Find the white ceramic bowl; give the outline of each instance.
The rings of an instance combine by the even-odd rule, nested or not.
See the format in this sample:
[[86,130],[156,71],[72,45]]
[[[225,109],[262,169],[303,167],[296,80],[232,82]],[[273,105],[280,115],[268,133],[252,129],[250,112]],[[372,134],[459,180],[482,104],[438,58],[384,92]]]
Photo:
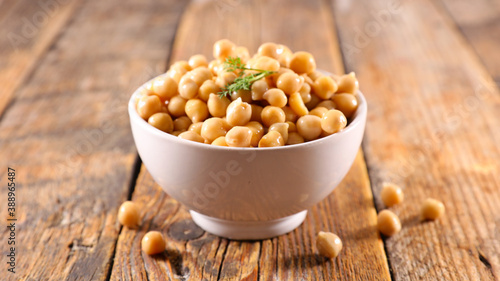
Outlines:
[[264,239],[287,233],[299,226],[305,218],[308,209],[326,197],[342,180],[350,168],[362,141],[367,113],[367,105],[362,93],[358,92],[359,106],[351,122],[343,131],[317,140],[301,144],[272,148],[235,148],[215,146],[188,141],[163,132],[150,125],[139,116],[135,108],[135,97],[147,83],[137,90],[130,99],[128,108],[133,136],[140,156],[144,164],[156,182],[171,196],[189,208],[193,219],[204,230],[217,235],[233,239]]

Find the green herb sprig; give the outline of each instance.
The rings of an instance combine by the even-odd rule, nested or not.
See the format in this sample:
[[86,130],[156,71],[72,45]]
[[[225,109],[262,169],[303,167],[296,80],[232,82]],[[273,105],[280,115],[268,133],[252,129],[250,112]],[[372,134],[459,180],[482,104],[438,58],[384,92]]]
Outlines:
[[[234,92],[241,90],[250,90],[252,83],[270,75],[276,73],[276,71],[270,71],[245,67],[245,65],[239,57],[228,57],[224,63],[224,70],[227,72],[238,72],[238,77],[231,83],[226,84],[224,88],[218,93],[221,98],[225,96],[228,97]],[[259,73],[254,73],[245,75],[247,70],[252,71],[256,71]]]

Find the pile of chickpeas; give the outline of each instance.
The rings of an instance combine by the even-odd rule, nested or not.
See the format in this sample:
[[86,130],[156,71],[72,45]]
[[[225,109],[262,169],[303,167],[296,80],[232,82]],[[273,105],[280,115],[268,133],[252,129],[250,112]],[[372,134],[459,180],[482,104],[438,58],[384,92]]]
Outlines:
[[[354,114],[358,106],[357,94],[358,82],[354,73],[339,76],[335,75],[326,75],[316,70],[315,58],[308,52],[299,51],[294,53],[286,46],[273,43],[263,43],[251,58],[247,48],[237,45],[226,39],[215,42],[213,50],[214,59],[209,62],[205,56],[199,54],[190,57],[188,61],[179,61],[173,64],[167,72],[146,85],[136,98],[136,108],[139,115],[150,124],[160,130],[187,140],[219,146],[240,147],[272,147],[297,144],[310,141],[336,133],[344,129]],[[247,68],[272,71],[272,74],[253,82],[249,90],[240,90],[233,92],[228,96],[219,96],[220,91],[235,81],[241,70],[229,72],[224,68],[224,61],[228,58],[240,58]],[[244,75],[258,72],[245,70]]]

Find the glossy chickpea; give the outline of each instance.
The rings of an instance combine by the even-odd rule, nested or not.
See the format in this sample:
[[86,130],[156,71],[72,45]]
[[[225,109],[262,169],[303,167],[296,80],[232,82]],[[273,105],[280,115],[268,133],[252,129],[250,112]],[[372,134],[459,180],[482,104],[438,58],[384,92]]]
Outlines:
[[161,233],[157,231],[148,231],[150,232],[146,233],[142,239],[141,243],[141,247],[142,251],[148,255],[152,255],[159,254],[164,252],[166,247],[166,243]]
[[393,205],[400,204],[404,199],[404,194],[401,188],[398,186],[394,184],[390,183],[384,183],[380,194],[382,201],[383,202],[385,206],[390,207],[395,206]]
[[264,134],[264,128],[261,123],[255,121],[251,121],[245,126],[252,130],[252,133],[251,146],[256,147],[257,147],[260,140]]
[[205,142],[204,138],[199,135],[196,133],[192,131],[184,131],[178,135],[178,137],[183,139],[196,142],[203,143]]
[[288,141],[285,143],[288,145],[298,144],[303,143],[305,142],[304,138],[297,132],[290,132],[288,136]]
[[199,99],[191,99],[189,100],[188,100],[185,106],[185,111],[187,115],[191,120],[193,123],[200,122],[204,121],[207,117],[208,119],[209,113],[208,108],[206,103]]
[[189,58],[188,63],[191,68],[194,69],[201,66],[208,67],[208,63],[207,59],[204,55],[198,54],[196,55],[194,55]]
[[277,72],[266,77],[267,78],[268,78],[272,81],[271,85],[273,85],[277,86],[278,81],[281,76],[286,73],[295,74],[293,71],[285,67],[280,67],[280,68]]
[[296,125],[295,123],[290,121],[286,121],[287,124],[289,125],[288,130],[289,133],[293,132],[297,132]]
[[321,118],[318,117],[313,115],[304,115],[298,119],[296,124],[297,128],[297,130],[299,133],[306,141],[310,141],[318,138],[320,135],[322,131],[321,124]]
[[301,94],[297,92],[290,95],[289,100],[289,105],[292,110],[299,116],[303,116],[308,114],[308,112],[309,112],[302,99],[300,95]]
[[353,71],[347,75],[343,75],[339,78],[338,89],[337,91],[340,93],[344,93],[355,94],[357,91],[359,87],[358,85],[358,81]]
[[261,117],[262,121],[265,126],[268,127],[275,123],[282,123],[286,121],[286,119],[285,121],[286,116],[284,112],[281,108],[274,106],[267,106],[262,110]]
[[313,88],[315,94],[322,99],[326,100],[331,98],[337,90],[338,87],[336,83],[331,77],[327,76],[322,76],[315,80],[315,81],[312,88]]
[[253,121],[262,122],[261,114],[263,109],[264,108],[260,106],[255,104],[250,104],[251,106],[252,111],[251,118],[250,120]]
[[183,73],[179,72],[180,71],[170,69],[166,72],[166,76],[170,78],[176,82],[178,84],[183,76]]
[[159,97],[155,95],[150,95],[152,96],[144,96],[139,99],[137,103],[137,112],[141,118],[145,119],[143,120],[148,120],[149,117],[156,113],[161,111],[162,109],[162,103]]
[[283,45],[278,45],[278,47],[277,51],[279,55],[278,60],[279,61],[281,66],[285,67],[288,66],[292,56],[293,56],[293,53],[287,46]]
[[313,72],[316,68],[316,64],[314,58],[311,54],[307,52],[300,51],[295,53],[294,53],[291,58],[289,64],[289,68],[298,74],[307,73],[307,74]]
[[279,55],[278,50],[278,45],[274,43],[270,42],[269,42],[262,44],[258,49],[257,53],[261,56],[266,56],[274,59],[278,59]]
[[233,83],[237,76],[235,73],[231,72],[219,72],[219,74],[216,79],[215,82],[216,85],[221,88],[225,88],[227,84]]
[[401,223],[398,216],[391,211],[389,210],[383,210],[378,214],[377,223],[377,227],[380,232],[386,236],[392,236],[399,232],[401,229]]
[[251,87],[252,99],[256,101],[264,99],[263,98],[263,96],[265,92],[269,90],[269,88],[268,84],[265,79],[261,79],[253,83]]
[[246,63],[250,58],[250,56],[249,52],[247,48],[242,46],[239,46],[235,48],[235,56],[240,58],[242,62]]
[[215,117],[223,117],[227,114],[226,113],[227,108],[231,102],[226,96],[221,97],[217,94],[211,93],[209,96],[208,103],[207,101],[208,110],[211,115]]
[[317,107],[315,108],[309,112],[310,115],[314,115],[319,117],[322,118],[328,111],[328,109],[324,107]]
[[311,92],[311,86],[307,83],[303,83],[302,87],[299,90],[300,95],[304,103],[308,103],[312,99]]
[[189,126],[188,131],[192,131],[200,135],[201,135],[201,131],[203,123],[204,122],[196,122],[198,123],[194,123]]
[[217,117],[213,117],[204,121],[202,126],[201,129],[201,135],[202,137],[210,142],[212,142],[216,139],[222,136],[225,136],[227,131],[225,127],[224,123],[222,119]]
[[180,96],[186,99],[191,99],[196,97],[198,93],[199,88],[198,84],[189,77],[189,75],[185,75],[181,80],[179,83],[178,91]]
[[356,96],[350,94],[340,93],[341,94],[336,94],[332,97],[332,101],[334,102],[337,109],[343,112],[346,117],[347,118],[351,118],[354,114],[358,107],[358,102]]
[[294,93],[299,91],[304,83],[303,82],[296,73],[290,72],[286,72],[279,76],[279,77],[276,83],[277,87],[287,94],[290,95]]
[[216,85],[214,81],[210,80],[207,80],[203,82],[203,83],[200,87],[198,93],[198,97],[202,100],[206,102],[207,102],[210,96],[210,94],[217,94],[220,90],[220,88]]
[[173,121],[174,125],[174,131],[187,131],[192,123],[191,119],[186,116],[182,116],[182,117],[177,118]]
[[245,126],[236,126],[227,132],[227,133],[225,137],[226,142],[229,147],[250,147],[253,134],[253,131],[249,128]]
[[347,119],[341,111],[333,109],[326,112],[321,119],[321,127],[326,134],[331,134],[336,133],[342,130],[346,127],[347,123]]
[[227,147],[228,145],[225,140],[225,136],[220,136],[222,137],[219,137],[212,142],[211,145],[218,146],[223,146]]
[[285,113],[285,121],[296,122],[296,121],[298,118],[297,114],[288,106],[281,107]]
[[164,132],[171,133],[173,130],[173,121],[169,114],[163,112],[159,112],[154,114],[148,118],[148,123],[155,127],[156,128]]
[[250,121],[252,113],[251,112],[251,105],[245,102],[242,102],[241,97],[236,100],[231,102],[227,108],[226,113],[226,119],[229,125],[233,126],[244,126]]
[[336,104],[331,100],[324,100],[320,102],[316,105],[316,109],[318,107],[323,107],[329,110],[337,109],[336,108]]
[[213,54],[214,58],[224,61],[227,57],[232,56],[233,56],[235,51],[236,47],[234,43],[227,39],[223,39],[216,42],[215,42],[213,50]]
[[279,89],[275,88],[272,88],[265,92],[263,96],[264,99],[269,102],[270,105],[278,107],[284,107],[287,103],[287,97],[283,91]]
[[272,147],[283,146],[286,144],[285,143],[282,136],[279,132],[275,131],[270,131],[261,138],[259,142],[258,147]]
[[311,94],[310,101],[306,103],[304,102],[307,109],[310,110],[314,109],[322,100],[317,96],[315,94]]
[[212,75],[218,75],[216,74],[220,72],[219,71],[223,70],[223,61],[221,61],[216,59],[211,61],[210,62],[208,65],[209,70],[211,71]]
[[180,117],[186,115],[185,110],[185,106],[187,102],[188,101],[180,96],[174,96],[169,102],[167,106],[169,112],[172,116],[176,117]]
[[288,141],[288,131],[289,125],[286,123],[274,123],[269,127],[269,131],[275,131],[279,132],[282,136],[285,143]]
[[176,62],[170,66],[170,69],[175,69],[182,70],[184,74],[191,70],[192,70],[191,66],[190,66],[188,61],[182,60]]
[[308,74],[307,74],[310,79],[314,82],[315,81],[321,77],[322,77],[325,75],[320,72],[316,70],[312,72]]
[[208,68],[204,66],[201,66],[189,72],[188,73],[187,75],[199,86],[200,86],[206,81],[211,80],[213,76],[211,72]]
[[228,123],[227,120],[226,116],[225,116],[221,118],[223,122],[224,128],[227,130],[225,131],[229,131],[233,126]]
[[252,92],[249,90],[247,90],[241,89],[237,91],[232,93],[231,96],[231,100],[233,101],[239,98],[244,102],[251,103],[252,101]]
[[152,90],[156,95],[160,97],[161,101],[164,102],[170,99],[176,95],[177,95],[178,86],[176,81],[171,78],[167,76],[164,77],[160,77],[154,80],[152,84]]
[[278,61],[272,58],[266,56],[262,56],[257,59],[253,65],[252,68],[269,71],[277,71],[280,69],[280,65]]
[[443,203],[435,199],[429,198],[427,198],[423,203],[421,209],[421,219],[424,220],[435,220],[441,216],[445,211],[445,207]]
[[314,82],[309,75],[308,75],[304,73],[304,74],[299,75],[304,78],[304,82],[306,82],[303,84],[308,84],[311,88],[312,86],[314,83]]
[[326,232],[320,231],[317,236],[316,241],[316,248],[317,248],[320,255],[331,259],[337,257],[343,247],[341,239],[336,235],[330,232]]
[[128,227],[129,228],[135,228],[139,226],[140,220],[140,215],[139,208],[136,203],[135,203],[131,201],[126,201],[120,206],[118,214],[118,220],[120,224]]

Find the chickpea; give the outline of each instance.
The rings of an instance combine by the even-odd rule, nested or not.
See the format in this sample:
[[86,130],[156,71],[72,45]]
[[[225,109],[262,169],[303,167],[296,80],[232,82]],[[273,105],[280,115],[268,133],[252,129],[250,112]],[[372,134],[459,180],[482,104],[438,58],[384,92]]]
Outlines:
[[221,136],[214,140],[211,144],[217,146],[226,146],[227,148],[228,144],[226,143],[225,136]]
[[336,83],[331,77],[327,76],[322,76],[315,80],[313,87],[314,93],[319,97],[326,100],[331,98],[337,90],[338,87]]
[[359,87],[358,85],[358,81],[356,77],[354,72],[351,72],[350,74],[344,75],[339,78],[339,83],[337,92],[340,93],[344,93],[355,94]]
[[196,142],[203,143],[205,142],[204,138],[199,135],[196,133],[192,131],[184,131],[178,135],[178,137],[183,139]]
[[240,58],[242,62],[246,63],[250,58],[250,56],[249,52],[247,48],[242,46],[238,46],[237,48],[236,46],[235,53],[236,57],[238,57]]
[[289,133],[293,132],[297,132],[296,124],[295,123],[290,121],[287,121],[285,122],[289,125],[288,130]]
[[321,101],[321,99],[317,96],[315,94],[311,94],[310,101],[306,103],[304,102],[307,109],[310,110],[314,109]]
[[174,130],[171,134],[174,136],[178,136],[184,131],[176,131]]
[[239,98],[241,98],[243,102],[251,103],[252,101],[252,92],[249,90],[245,90],[241,89],[236,92],[233,92],[231,95],[231,100],[233,101]]
[[297,132],[290,132],[288,137],[288,141],[285,143],[288,145],[298,144],[303,143],[305,142],[304,138]]
[[274,106],[266,106],[262,111],[261,115],[262,121],[266,127],[270,127],[272,124],[277,123],[281,123],[285,122],[285,120],[286,116],[284,112],[281,108]]
[[223,69],[223,61],[222,61],[215,59],[216,60],[212,60],[208,65],[208,69],[209,68],[212,74],[213,75],[217,75],[217,73]]
[[310,72],[312,73],[307,74],[309,77],[313,82],[320,78],[321,77],[325,76],[320,72],[316,70],[317,71]]
[[347,123],[347,119],[341,111],[333,109],[334,110],[331,110],[327,111],[321,119],[321,127],[327,134],[331,134],[336,133],[342,130],[346,127]]
[[270,131],[260,139],[258,146],[259,147],[272,147],[283,146],[286,144],[285,143],[282,136],[279,132],[275,131]]
[[293,54],[292,52],[287,46],[283,45],[279,44],[281,45],[278,45],[277,52],[279,55],[278,61],[279,61],[281,66],[285,66],[289,65],[290,60]]
[[343,112],[346,117],[347,118],[351,118],[354,114],[356,111],[358,107],[358,102],[356,96],[349,94],[342,93],[340,94],[335,94],[332,98],[332,100],[335,104],[337,109]]
[[423,203],[421,209],[421,218],[424,220],[434,220],[438,218],[444,213],[445,209],[445,207],[443,203],[435,199],[429,198],[427,198]]
[[251,146],[256,147],[257,147],[260,140],[264,134],[264,128],[261,123],[255,121],[251,121],[245,126],[252,130],[252,133]]
[[135,203],[131,201],[124,201],[126,202],[122,203],[119,209],[118,216],[118,220],[120,224],[128,227],[129,228],[135,228],[139,226],[140,220],[140,215],[139,208],[136,203]]
[[192,123],[191,119],[185,116],[183,116],[178,118],[177,118],[173,121],[174,125],[174,131],[187,131]]
[[309,112],[310,115],[314,115],[319,117],[322,118],[328,111],[328,109],[324,107],[317,107],[315,108]]
[[300,95],[304,103],[308,103],[312,99],[311,94],[311,86],[307,83],[303,83],[302,87],[299,90]]
[[224,96],[222,97],[216,94],[212,93],[209,96],[208,103],[207,101],[208,110],[211,115],[215,117],[222,117],[226,115],[226,112],[227,108],[231,102],[228,98]]
[[258,49],[257,53],[261,56],[266,56],[274,59],[278,59],[279,56],[278,51],[278,45],[274,43],[270,42],[269,42],[262,44]]
[[382,201],[383,202],[385,206],[390,207],[400,203],[404,200],[404,194],[401,188],[398,186],[394,184],[390,183],[384,183],[380,194]]
[[233,126],[228,123],[227,120],[226,116],[225,116],[221,118],[223,122],[224,128],[227,130],[225,131],[229,131]]
[[379,231],[383,234],[387,236],[392,236],[397,233],[401,230],[401,223],[397,215],[392,212],[393,211],[387,210],[383,210],[378,214],[377,223],[377,227]]
[[173,121],[169,114],[162,112],[158,112],[160,113],[156,113],[149,117],[148,122],[150,124],[156,128],[160,130],[165,132],[170,133],[173,131]]
[[263,109],[264,108],[260,106],[255,104],[250,104],[251,106],[252,111],[251,118],[250,120],[253,121],[262,122],[261,114]]
[[253,65],[253,67],[252,68],[269,71],[277,71],[280,69],[280,65],[278,61],[269,57],[265,56],[262,56],[257,59]]
[[194,123],[189,126],[188,131],[192,131],[200,135],[201,135],[201,131],[203,123],[204,122],[196,122],[198,123]]
[[312,86],[314,83],[314,82],[309,75],[305,74],[301,74],[300,76],[304,78],[304,82],[306,82],[303,84],[308,84],[311,88]]
[[251,107],[248,103],[244,102],[242,102],[241,98],[239,98],[232,102],[231,102],[227,108],[226,114],[226,118],[229,125],[233,126],[243,126],[247,124],[250,120],[251,118]]
[[206,102],[208,102],[208,101],[210,94],[217,94],[220,90],[220,88],[216,85],[214,81],[210,80],[207,80],[203,82],[203,83],[200,87],[198,93],[198,97],[202,100]]
[[297,130],[302,137],[307,141],[310,141],[318,138],[320,135],[322,131],[321,124],[321,118],[318,117],[313,115],[306,115],[301,117],[297,120],[296,127],[297,125]]
[[166,247],[166,243],[161,232],[157,231],[149,231],[149,232],[145,234],[141,242],[141,245],[142,251],[148,255],[152,255],[159,254],[164,252]]
[[218,41],[214,44],[213,54],[214,58],[224,61],[227,57],[232,56],[234,55],[236,47],[234,43],[227,39],[223,39]]
[[288,68],[284,67],[280,67],[280,69],[275,73],[268,76],[266,77],[269,78],[273,82],[269,84],[276,85],[277,85],[278,81],[278,80],[282,75],[286,73],[295,74],[293,71]]
[[290,95],[294,93],[299,91],[304,83],[303,82],[296,73],[290,72],[288,72],[281,75],[280,75],[276,83],[277,87],[287,94]]
[[265,92],[263,96],[264,99],[269,102],[270,105],[278,107],[284,107],[287,103],[287,97],[283,91],[279,89],[275,88],[272,88]]
[[169,112],[172,116],[176,117],[180,117],[186,115],[185,110],[185,106],[187,102],[188,101],[180,96],[174,96],[169,102],[167,106]]
[[316,241],[316,248],[317,248],[320,255],[331,259],[337,257],[343,247],[341,239],[336,235],[330,232],[326,232],[320,231],[317,236]]
[[262,100],[263,98],[264,93],[269,90],[269,86],[265,79],[260,79],[252,84],[251,88],[252,98],[254,100]]
[[249,128],[245,126],[236,126],[227,132],[227,133],[225,137],[226,143],[231,147],[250,147],[253,134],[253,131]]
[[291,58],[289,64],[289,68],[298,74],[306,73],[308,74],[316,70],[316,64],[314,58],[311,54],[307,52],[300,51],[295,53],[294,53]]
[[285,121],[296,122],[296,121],[298,117],[296,113],[288,106],[281,107],[285,113]]
[[177,69],[182,71],[182,74],[184,74],[191,70],[192,70],[191,66],[190,66],[188,61],[182,60],[176,62],[170,66],[170,69]]
[[188,100],[185,106],[185,111],[187,115],[191,120],[193,123],[200,122],[204,121],[207,117],[208,119],[209,113],[208,108],[206,103],[199,99],[191,99],[189,100]]
[[156,95],[160,97],[161,101],[164,102],[167,100],[171,99],[173,96],[177,95],[177,91],[178,87],[177,82],[171,78],[167,76],[163,77],[160,77],[154,80],[152,84],[152,90]]
[[211,71],[206,67],[205,66],[201,66],[189,72],[188,73],[189,77],[199,86],[201,86],[205,81],[210,80],[213,78]]
[[145,119],[143,120],[148,120],[149,117],[156,113],[161,111],[162,109],[162,103],[159,97],[155,95],[151,95],[153,96],[144,96],[140,98],[137,104],[137,112],[141,118]]
[[222,119],[217,117],[213,117],[204,121],[202,126],[201,129],[201,135],[202,137],[210,142],[212,142],[216,139],[222,136],[225,136],[227,131],[224,125],[224,123]]
[[323,107],[329,110],[337,109],[336,108],[336,104],[331,100],[325,100],[320,102],[315,106],[318,107]]
[[299,116],[303,116],[308,114],[308,110],[303,101],[300,95],[301,94],[297,92],[289,96],[289,105],[292,110]]
[[184,98],[187,99],[191,99],[196,97],[198,93],[199,88],[197,83],[190,78],[189,75],[184,75],[186,76],[183,76],[179,83],[179,95]]
[[233,82],[237,77],[237,76],[235,73],[231,72],[219,72],[219,74],[216,79],[215,82],[216,85],[221,88],[225,88],[227,84],[229,84]]
[[203,66],[207,67],[208,66],[208,62],[206,57],[204,55],[198,54],[196,55],[191,56],[188,62],[189,66],[193,69],[197,68],[198,67]]
[[279,132],[282,136],[285,143],[288,141],[288,131],[289,125],[286,123],[274,123],[269,127],[269,131],[275,131]]

